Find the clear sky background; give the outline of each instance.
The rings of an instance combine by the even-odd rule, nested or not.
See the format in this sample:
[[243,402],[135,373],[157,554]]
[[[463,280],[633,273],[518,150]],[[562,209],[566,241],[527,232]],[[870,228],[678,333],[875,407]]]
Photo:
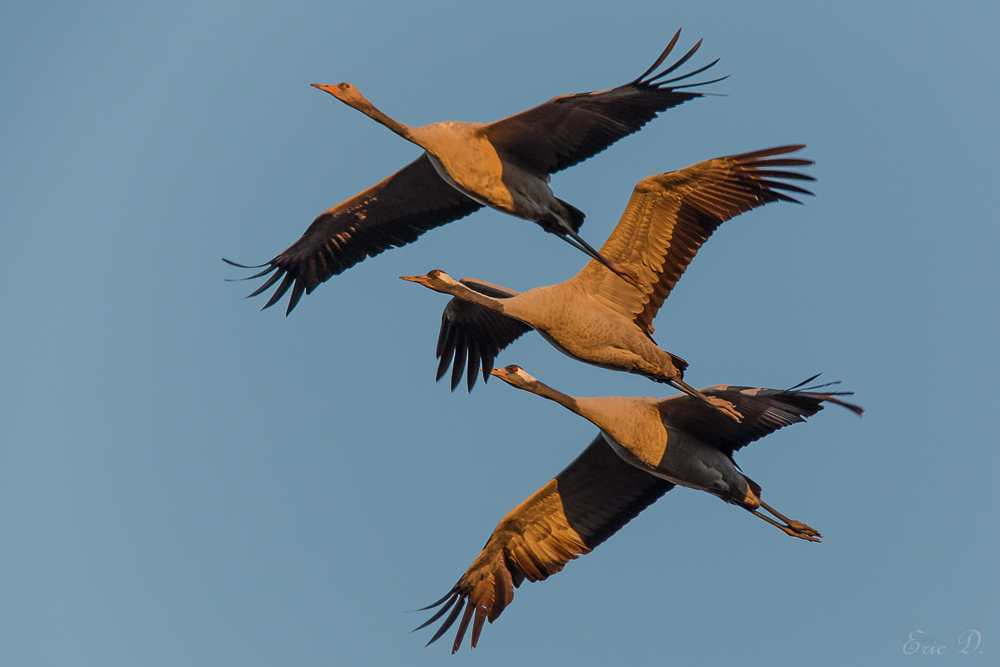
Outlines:
[[[997,349],[1000,228],[995,203],[1000,135],[1000,4],[994,2],[622,2],[595,4],[532,0],[488,3],[9,3],[0,10],[0,655],[2,665],[661,664],[837,665],[988,664],[1000,653]],[[264,262],[294,242],[318,213],[377,182],[419,155],[419,149],[308,84],[351,81],[385,112],[412,125],[444,120],[495,120],[561,94],[613,87],[642,73],[681,26],[678,54],[705,38],[692,67],[720,58],[714,96],[688,102],[600,155],[553,178],[555,193],[589,214],[582,234],[596,246],[610,233],[638,179],[714,157],[791,143],[806,143],[817,196],[800,205],[774,204],[729,221],[701,251],[658,317],[658,343],[690,361],[689,383],[788,387],[817,372],[855,392],[865,417],[834,408],[741,451],[736,458],[776,508],[823,531],[822,545],[795,540],[704,493],[676,488],[600,548],[542,584],[524,584],[500,620],[484,629],[479,648],[448,657],[452,635],[425,650],[430,631],[408,635],[427,613],[406,613],[443,596],[470,564],[501,516],[572,461],[597,432],[590,423],[549,402],[493,381],[469,394],[433,382],[435,341],[445,297],[396,278],[439,268],[524,290],[570,277],[585,257],[531,224],[485,210],[351,269],[303,299],[291,316],[244,297],[260,282],[226,283],[247,274],[220,261]],[[572,362],[531,333],[501,355],[559,389],[578,395],[668,395],[661,384]],[[946,653],[930,659],[902,651],[913,632]],[[976,655],[957,655],[968,629],[983,638]]]

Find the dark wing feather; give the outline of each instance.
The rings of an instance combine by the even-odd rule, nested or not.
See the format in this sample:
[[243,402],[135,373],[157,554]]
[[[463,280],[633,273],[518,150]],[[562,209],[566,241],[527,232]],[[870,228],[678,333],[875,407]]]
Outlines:
[[647,76],[670,54],[680,34],[679,30],[655,64],[640,77],[626,84],[607,90],[559,96],[533,108],[486,125],[482,129],[492,145],[504,156],[538,173],[554,173],[572,166],[602,151],[618,140],[637,131],[661,112],[703,95],[681,89],[708,84],[714,81],[676,86],[667,85],[686,79],[711,67],[714,62],[694,72],[668,80],[659,80],[687,61],[701,45],[700,41],[674,65],[655,75]]
[[779,168],[808,166],[812,161],[774,156],[798,151],[804,146],[785,146],[771,149],[705,161],[677,171],[648,177],[637,184],[619,223],[600,250],[605,257],[634,268],[646,286],[641,290],[621,280],[596,261],[590,261],[575,279],[585,281],[592,295],[610,308],[633,320],[644,332],[652,333],[652,320],[702,245],[722,223],[742,213],[775,201],[799,202],[781,190],[802,194],[811,194],[808,190],[780,180],[815,180],[808,175]]
[[[440,380],[454,361],[450,389],[455,389],[461,381],[463,370],[468,369],[467,384],[470,393],[476,381],[477,373],[481,366],[484,382],[487,381],[495,359],[498,353],[532,328],[524,323],[473,303],[454,297],[449,302],[443,312],[436,353],[440,361],[435,379]],[[472,289],[493,298],[510,298],[520,292],[464,277],[460,282]]]
[[285,314],[290,313],[303,293],[311,293],[318,285],[369,257],[373,257],[388,249],[412,243],[425,232],[468,215],[483,206],[456,190],[439,177],[424,153],[404,168],[363,192],[329,209],[316,218],[299,240],[268,263],[267,268],[249,279],[272,274],[269,279],[249,296],[257,296],[280,280],[280,284],[263,308],[268,308],[278,301],[289,288],[294,288]]
[[485,619],[492,623],[512,601],[514,590],[523,580],[540,581],[562,570],[566,563],[590,552],[674,486],[627,463],[619,457],[599,434],[581,455],[555,478],[511,511],[503,518],[474,562],[446,596],[426,609],[445,605],[417,630],[426,627],[439,619],[454,605],[454,610],[427,644],[435,642],[451,627],[465,608],[452,649],[453,653],[459,649],[474,612],[475,618],[471,643],[474,649]]
[[660,411],[673,427],[696,436],[732,456],[735,451],[786,426],[801,422],[822,410],[824,401],[843,406],[860,416],[864,412],[861,407],[842,400],[837,396],[849,395],[853,392],[819,393],[800,391],[716,385],[700,390],[703,394],[728,400],[743,417],[739,423],[685,394],[670,397],[660,403]]

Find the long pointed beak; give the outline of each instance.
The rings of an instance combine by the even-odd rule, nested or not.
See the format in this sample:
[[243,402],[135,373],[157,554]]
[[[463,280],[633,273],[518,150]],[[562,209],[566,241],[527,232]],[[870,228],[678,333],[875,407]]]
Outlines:
[[420,275],[422,276],[400,276],[399,278],[406,281],[422,284],[426,281],[426,276]]
[[336,90],[336,86],[323,84],[319,84],[313,83],[311,86],[323,91],[327,92],[333,95],[335,90]]

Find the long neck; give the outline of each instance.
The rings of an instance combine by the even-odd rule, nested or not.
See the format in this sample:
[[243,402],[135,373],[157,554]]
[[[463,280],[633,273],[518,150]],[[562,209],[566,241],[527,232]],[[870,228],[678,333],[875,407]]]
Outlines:
[[382,112],[369,102],[366,99],[364,104],[359,104],[355,108],[386,127],[402,137],[419,145],[414,136],[413,128],[397,121]]
[[499,313],[505,313],[505,302],[511,299],[498,299],[487,296],[468,287],[461,283],[457,282],[448,286],[448,293],[463,300],[479,305]]
[[521,388],[558,403],[569,410],[586,419],[602,430],[609,432],[617,430],[616,426],[621,420],[619,414],[620,407],[616,398],[602,397],[573,397],[558,391],[537,380],[521,387]]
[[585,417],[588,417],[582,413],[580,405],[577,399],[552,388],[539,381],[536,380],[521,387],[523,389],[555,402],[575,413]]

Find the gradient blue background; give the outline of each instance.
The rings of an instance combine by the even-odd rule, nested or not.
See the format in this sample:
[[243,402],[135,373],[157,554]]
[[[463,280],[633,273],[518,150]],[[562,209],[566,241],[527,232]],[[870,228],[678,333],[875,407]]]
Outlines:
[[[843,665],[988,664],[1000,651],[998,503],[998,188],[1000,3],[615,2],[605,7],[535,0],[504,3],[169,3],[8,3],[0,17],[0,665],[677,664]],[[659,343],[691,362],[687,381],[787,387],[818,371],[856,393],[864,418],[836,408],[741,451],[737,459],[775,507],[822,530],[822,545],[794,540],[706,494],[678,488],[601,547],[544,583],[523,585],[500,620],[484,630],[479,648],[449,659],[450,638],[424,650],[430,631],[407,635],[427,615],[407,613],[442,596],[468,566],[502,515],[560,470],[593,438],[596,428],[566,410],[494,381],[468,395],[434,383],[434,346],[444,297],[396,278],[437,268],[522,289],[566,279],[582,266],[583,256],[534,226],[487,210],[362,264],[305,297],[290,318],[243,297],[259,283],[225,283],[246,274],[219,261],[263,262],[292,243],[320,211],[368,187],[420,154],[418,149],[308,84],[350,81],[387,113],[412,125],[444,120],[495,120],[560,94],[613,87],[644,71],[680,26],[679,54],[704,37],[695,67],[721,56],[715,94],[666,113],[638,134],[552,180],[557,194],[588,213],[584,236],[599,245],[614,226],[636,180],[713,157],[802,141],[818,181],[805,206],[775,204],[728,222],[700,253],[657,319]],[[574,363],[532,334],[501,355],[559,389],[581,395],[667,395],[659,384]],[[931,659],[902,653],[910,632],[948,651]],[[958,636],[970,628],[982,633],[981,655],[959,655]]]

